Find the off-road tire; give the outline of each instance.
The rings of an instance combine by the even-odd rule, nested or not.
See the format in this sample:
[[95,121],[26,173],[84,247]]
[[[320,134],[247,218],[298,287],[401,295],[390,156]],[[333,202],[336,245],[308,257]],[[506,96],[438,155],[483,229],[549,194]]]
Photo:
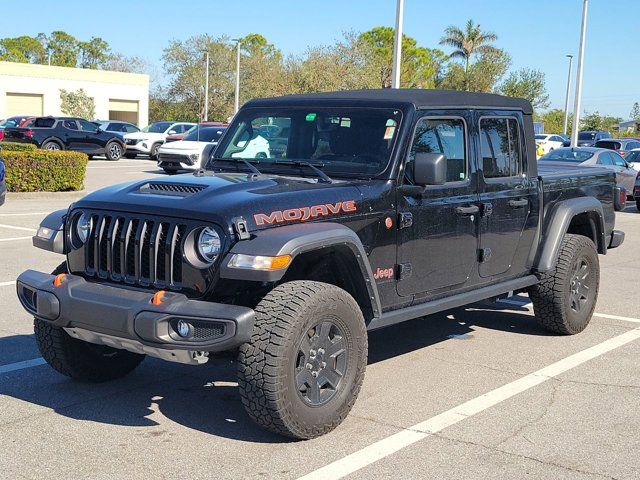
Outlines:
[[[585,329],[591,319],[597,299],[599,287],[599,264],[597,250],[592,240],[585,236],[573,234],[565,234],[559,252],[557,263],[554,269],[544,274],[537,285],[530,287],[529,294],[532,301],[536,318],[540,325],[551,332],[567,335],[571,335],[579,333]],[[585,301],[577,311],[572,306],[572,282],[579,273],[580,266],[587,264],[588,274],[583,283],[588,283],[588,292],[585,296]]]
[[[127,351],[104,346],[90,344],[71,337],[64,329],[54,326],[44,320],[34,319],[34,331],[37,344],[42,356],[52,368],[64,375],[79,381],[96,383],[109,381],[123,377],[136,368],[146,356]],[[51,273],[54,275],[68,272],[64,262]]]
[[[356,301],[344,290],[329,284],[311,281],[293,281],[277,286],[255,307],[256,321],[251,341],[240,347],[238,358],[238,382],[242,401],[249,416],[258,424],[276,433],[298,439],[309,439],[325,434],[339,425],[347,415],[355,402],[364,378],[367,358],[367,334],[363,315]],[[329,399],[323,404],[314,406],[307,404],[296,386],[296,363],[299,358],[299,350],[304,338],[314,340],[309,336],[316,326],[328,321],[340,328],[345,347],[346,365],[343,376]]]
[[130,159],[135,159],[137,157],[137,153],[133,153],[127,152],[125,150],[124,156],[125,158]]
[[158,142],[152,145],[149,152],[149,157],[153,160],[158,160],[158,151],[162,144]]

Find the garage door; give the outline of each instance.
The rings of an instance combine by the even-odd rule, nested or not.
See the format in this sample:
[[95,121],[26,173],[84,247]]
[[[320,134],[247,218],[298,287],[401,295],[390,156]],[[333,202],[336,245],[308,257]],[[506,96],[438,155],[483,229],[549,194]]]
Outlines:
[[43,95],[34,94],[12,93],[6,93],[6,117],[20,115],[43,116]]
[[119,100],[109,99],[109,120],[123,121],[135,124],[138,124],[138,112],[139,106],[138,101],[124,100]]

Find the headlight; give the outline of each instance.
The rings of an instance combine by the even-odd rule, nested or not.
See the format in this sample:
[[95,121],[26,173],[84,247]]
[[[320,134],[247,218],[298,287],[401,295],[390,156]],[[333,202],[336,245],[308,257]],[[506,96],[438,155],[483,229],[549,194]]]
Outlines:
[[205,227],[198,236],[196,246],[199,254],[203,260],[209,263],[213,263],[219,255],[221,247],[221,241],[219,236],[215,230],[209,227]]
[[195,153],[197,154],[190,154],[189,157],[191,160],[195,160],[194,161],[199,159],[200,155],[200,154]]
[[83,245],[86,242],[92,227],[92,221],[91,216],[86,214],[87,213],[82,213],[77,219],[75,223],[75,230],[77,238]]

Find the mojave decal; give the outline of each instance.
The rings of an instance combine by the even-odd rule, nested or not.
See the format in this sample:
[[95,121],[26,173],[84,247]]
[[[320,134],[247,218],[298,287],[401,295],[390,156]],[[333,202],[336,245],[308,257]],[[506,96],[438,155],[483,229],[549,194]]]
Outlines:
[[356,203],[353,199],[342,202],[338,202],[331,204],[324,204],[305,207],[295,208],[284,210],[278,210],[274,211],[269,214],[261,213],[254,214],[254,220],[257,226],[261,226],[267,224],[280,223],[298,221],[306,221],[314,218],[338,214],[341,212],[353,212],[357,210]]

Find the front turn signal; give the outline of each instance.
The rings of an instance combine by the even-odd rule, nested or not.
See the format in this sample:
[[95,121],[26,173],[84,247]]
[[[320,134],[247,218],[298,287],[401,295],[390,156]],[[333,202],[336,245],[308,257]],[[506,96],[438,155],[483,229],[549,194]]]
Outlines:
[[54,287],[58,287],[62,285],[64,283],[63,282],[67,276],[67,274],[62,273],[57,275],[54,278],[53,285]]
[[151,303],[154,305],[160,305],[162,304],[164,300],[166,295],[166,291],[162,290],[157,292],[153,295],[153,297]]
[[232,268],[259,270],[265,271],[280,270],[286,268],[291,262],[291,255],[282,255],[273,257],[269,256],[259,256],[240,254],[235,254],[229,262],[228,266]]

